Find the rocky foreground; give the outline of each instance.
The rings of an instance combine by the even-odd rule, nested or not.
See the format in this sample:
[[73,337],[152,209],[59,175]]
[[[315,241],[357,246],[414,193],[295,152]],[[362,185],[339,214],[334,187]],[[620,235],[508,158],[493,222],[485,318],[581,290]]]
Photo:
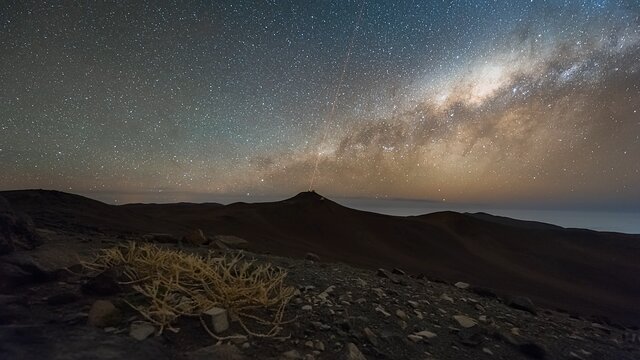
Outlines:
[[[128,239],[99,234],[58,233],[40,230],[44,245],[32,250],[18,249],[0,257],[0,358],[9,359],[353,359],[640,359],[640,341],[637,330],[587,319],[537,307],[526,297],[497,297],[492,291],[464,283],[448,284],[405,273],[400,269],[362,270],[342,264],[324,262],[312,254],[306,259],[295,259],[248,253],[247,257],[281,266],[289,272],[285,283],[297,289],[285,311],[285,320],[290,320],[275,339],[245,336],[246,332],[222,309],[211,313],[210,326],[216,337],[232,337],[227,340],[216,340],[204,330],[198,319],[181,318],[176,325],[178,332],[165,331],[157,337],[158,330],[124,301],[134,293],[128,285],[118,284],[109,272],[91,277],[80,274],[79,258],[87,258],[98,249],[113,246]],[[164,244],[168,247],[180,247],[185,251],[204,253],[208,251],[233,252],[237,250],[202,245]]]

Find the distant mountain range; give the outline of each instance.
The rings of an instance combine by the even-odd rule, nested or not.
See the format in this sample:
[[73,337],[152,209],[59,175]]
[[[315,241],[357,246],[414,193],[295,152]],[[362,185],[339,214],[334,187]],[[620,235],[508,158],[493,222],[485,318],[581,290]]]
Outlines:
[[179,237],[195,229],[202,229],[206,235],[234,235],[249,241],[248,250],[293,257],[303,257],[308,251],[317,254],[324,261],[335,261],[368,268],[400,268],[412,274],[423,274],[429,278],[453,282],[462,281],[503,294],[524,295],[541,305],[583,314],[604,316],[623,324],[640,324],[640,235],[635,235],[566,228],[538,222],[517,220],[483,213],[440,212],[418,216],[392,216],[350,209],[312,192],[304,192],[283,201],[259,203],[236,203],[224,205],[214,203],[196,204],[189,203],[109,205],[80,196],[56,191],[35,190],[1,191],[0,196],[6,198],[14,209],[29,214],[38,227],[61,231],[118,233],[130,236],[148,233],[168,233]]

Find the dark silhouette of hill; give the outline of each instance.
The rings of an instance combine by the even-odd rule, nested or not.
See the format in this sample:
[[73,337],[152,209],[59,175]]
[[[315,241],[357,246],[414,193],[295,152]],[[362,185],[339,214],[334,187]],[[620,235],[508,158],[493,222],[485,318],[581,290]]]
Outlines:
[[15,209],[30,214],[37,226],[64,229],[87,229],[133,233],[166,232],[179,236],[196,228],[202,229],[206,235],[234,235],[248,240],[250,250],[294,257],[304,256],[308,252],[317,253],[323,260],[343,262],[369,268],[398,267],[412,273],[453,282],[463,281],[501,293],[523,295],[542,305],[584,314],[602,315],[624,324],[640,324],[640,277],[640,235],[633,235],[564,228],[547,224],[499,217],[481,213],[469,214],[442,212],[410,217],[390,216],[347,208],[313,192],[304,192],[283,201],[262,203],[206,204],[137,204],[113,206],[75,195],[52,191],[26,190],[20,191],[0,192]]

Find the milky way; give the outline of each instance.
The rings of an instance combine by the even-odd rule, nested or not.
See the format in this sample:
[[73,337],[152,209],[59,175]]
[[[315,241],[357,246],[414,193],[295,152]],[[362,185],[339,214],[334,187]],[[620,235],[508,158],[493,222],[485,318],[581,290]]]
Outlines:
[[349,1],[293,2],[278,1],[158,3],[154,2],[4,1],[0,16],[0,188],[50,188],[89,194],[111,194],[112,200],[167,200],[196,199],[201,194],[287,195],[308,189],[316,162],[319,170],[313,188],[326,195],[423,199],[459,202],[537,202],[581,204],[634,204],[640,201],[640,4],[635,1],[396,1]]

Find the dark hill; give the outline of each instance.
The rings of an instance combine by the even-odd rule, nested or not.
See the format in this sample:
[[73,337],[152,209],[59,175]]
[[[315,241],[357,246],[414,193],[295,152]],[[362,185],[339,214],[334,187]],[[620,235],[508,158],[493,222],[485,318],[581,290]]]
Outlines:
[[238,203],[225,206],[217,204],[143,204],[112,206],[74,195],[45,191],[15,191],[1,193],[15,209],[28,213],[39,227],[57,227],[74,226],[115,231],[144,232],[168,232],[179,235],[198,227],[209,235],[233,235],[249,240],[250,250],[297,257],[313,251],[324,260],[337,261],[370,268],[395,267],[449,281],[463,281],[505,293],[526,295],[539,304],[587,314],[602,315],[623,323],[640,323],[640,279],[637,275],[640,269],[640,236],[575,229],[567,229],[547,224],[517,220],[485,214],[462,214],[454,212],[443,212],[411,217],[390,216],[350,209],[312,192],[304,192],[284,201],[252,204]]

